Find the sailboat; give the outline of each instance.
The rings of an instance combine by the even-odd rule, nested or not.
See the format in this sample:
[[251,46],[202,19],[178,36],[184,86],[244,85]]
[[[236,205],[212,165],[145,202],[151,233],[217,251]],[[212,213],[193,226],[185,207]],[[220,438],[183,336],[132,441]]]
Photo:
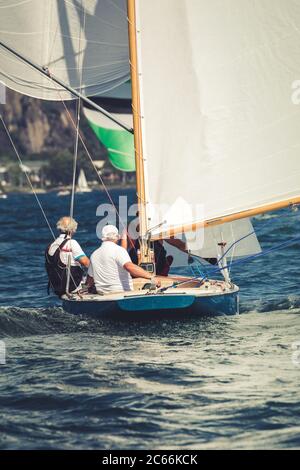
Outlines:
[[[65,311],[77,314],[106,315],[116,311],[154,314],[158,311],[235,314],[239,311],[239,287],[232,282],[227,264],[228,248],[228,226],[232,231],[232,224],[259,214],[297,205],[300,201],[299,119],[300,109],[292,101],[293,84],[300,74],[300,44],[298,38],[300,23],[300,9],[294,0],[260,0],[259,5],[251,0],[225,2],[200,0],[84,0],[79,3],[64,1],[31,1],[13,5],[7,1],[0,20],[1,80],[15,90],[38,98],[64,100],[76,97],[127,131],[134,134],[135,160],[139,214],[139,264],[149,271],[155,273],[153,242],[187,236],[189,250],[203,257],[215,258],[223,280],[211,279],[201,275],[185,276],[172,275],[161,279],[162,286],[157,290],[140,279],[134,280],[134,291],[99,295],[68,294],[62,298]],[[89,98],[106,92],[127,82],[130,77],[132,90],[133,130]],[[213,255],[203,252],[200,240],[207,232],[214,240]],[[23,27],[22,34],[12,35],[17,25]],[[37,23],[45,28],[42,33],[35,30]],[[43,41],[33,41],[41,35]]]
[[88,185],[84,170],[82,169],[81,169],[79,174],[77,184],[77,188],[76,192],[80,194],[81,193],[86,193],[91,192],[91,188]]
[[0,199],[7,199],[7,194],[3,191],[2,187],[2,184],[0,182]]
[[67,196],[71,195],[71,191],[67,189],[62,189],[57,192],[57,196],[61,197],[63,196]]

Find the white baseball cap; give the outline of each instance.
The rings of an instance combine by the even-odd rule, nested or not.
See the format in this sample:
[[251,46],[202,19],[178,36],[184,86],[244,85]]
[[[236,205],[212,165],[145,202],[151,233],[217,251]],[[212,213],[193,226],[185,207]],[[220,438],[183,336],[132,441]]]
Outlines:
[[113,225],[105,225],[102,230],[101,239],[104,240],[111,238],[119,238],[119,233],[117,227]]

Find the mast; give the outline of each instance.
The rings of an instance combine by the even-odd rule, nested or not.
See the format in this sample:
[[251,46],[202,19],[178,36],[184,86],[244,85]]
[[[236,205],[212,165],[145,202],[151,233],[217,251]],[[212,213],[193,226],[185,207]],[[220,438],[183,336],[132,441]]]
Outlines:
[[54,75],[52,75],[47,67],[43,67],[37,64],[28,58],[24,56],[17,51],[11,47],[0,41],[0,47],[1,47],[20,59],[31,67],[35,69],[48,78],[65,89],[78,98],[89,105],[93,108],[101,113],[127,131],[133,134],[133,130],[120,121],[98,105],[78,91],[67,84]]
[[129,35],[130,66],[131,70],[132,98],[133,125],[134,129],[134,142],[135,152],[136,174],[136,182],[139,214],[140,250],[139,263],[151,262],[150,255],[147,244],[147,235],[148,227],[146,209],[146,199],[145,182],[144,163],[142,139],[141,118],[140,90],[139,83],[138,57],[137,48],[136,14],[135,0],[127,0],[128,21]]

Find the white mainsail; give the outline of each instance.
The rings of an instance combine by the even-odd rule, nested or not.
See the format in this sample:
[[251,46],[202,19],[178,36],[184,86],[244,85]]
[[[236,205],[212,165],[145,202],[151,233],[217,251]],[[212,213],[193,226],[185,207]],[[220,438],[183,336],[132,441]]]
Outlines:
[[172,227],[181,227],[195,222],[211,220],[257,208],[261,209],[300,200],[300,139],[299,135],[300,107],[292,103],[292,84],[300,76],[300,2],[293,0],[227,0],[223,2],[213,0],[136,0],[136,30],[141,111],[142,138],[148,221],[149,228],[159,225],[151,234],[158,234]]
[[83,169],[81,169],[78,177],[77,186],[77,192],[81,193],[86,192],[91,192],[91,190],[88,185],[87,179],[86,178],[85,173]]
[[[92,96],[103,92],[128,80],[129,76],[128,39],[126,0],[83,0],[79,2],[66,0],[32,0],[22,1],[0,0],[0,40],[20,54],[41,66],[47,68],[50,72],[68,85],[87,96]],[[72,99],[70,93],[0,47],[0,80],[9,87],[21,93],[38,98],[50,100]]]

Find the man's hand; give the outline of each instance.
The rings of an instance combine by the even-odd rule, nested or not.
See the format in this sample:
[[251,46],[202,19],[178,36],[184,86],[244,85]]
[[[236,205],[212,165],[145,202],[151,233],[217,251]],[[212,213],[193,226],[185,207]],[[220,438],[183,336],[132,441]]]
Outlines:
[[84,267],[88,268],[90,263],[90,261],[88,257],[86,256],[81,256],[83,257],[79,258],[79,260],[78,260],[80,264]]

